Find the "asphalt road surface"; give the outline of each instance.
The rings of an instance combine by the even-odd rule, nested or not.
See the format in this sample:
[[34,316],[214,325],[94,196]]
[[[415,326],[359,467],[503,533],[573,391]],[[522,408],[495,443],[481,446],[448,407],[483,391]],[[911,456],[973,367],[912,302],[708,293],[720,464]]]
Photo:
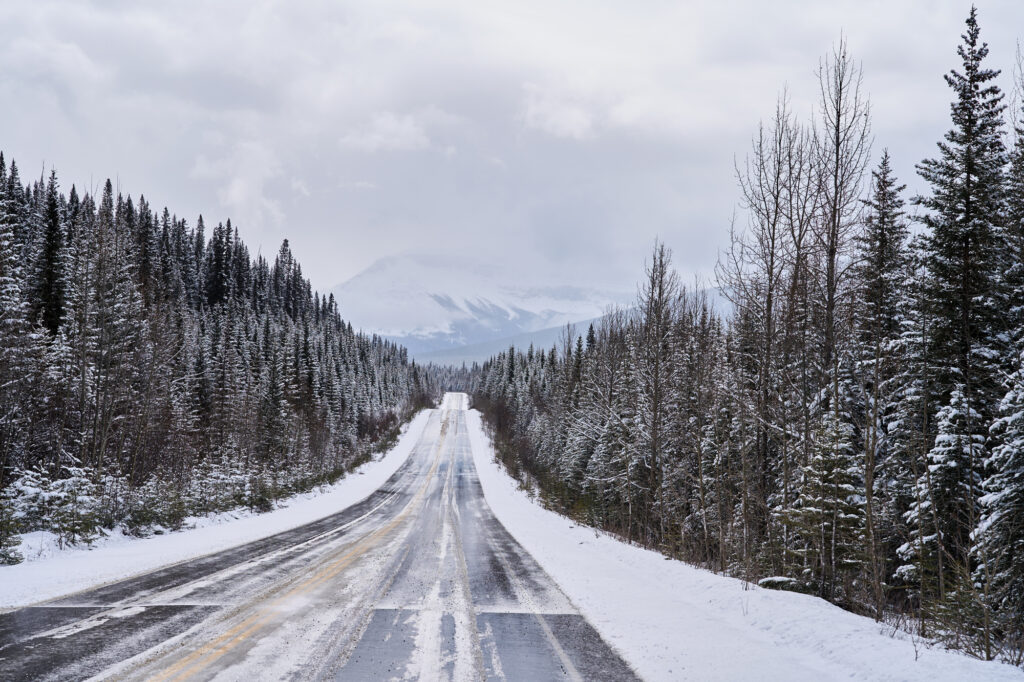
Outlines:
[[315,679],[352,680],[631,680],[637,677],[579,613],[551,579],[493,516],[484,498],[473,463],[465,421],[466,396],[449,393],[442,408],[433,412],[408,461],[378,490],[363,501],[326,518],[256,542],[36,606],[0,614],[0,680],[56,679],[240,680]]

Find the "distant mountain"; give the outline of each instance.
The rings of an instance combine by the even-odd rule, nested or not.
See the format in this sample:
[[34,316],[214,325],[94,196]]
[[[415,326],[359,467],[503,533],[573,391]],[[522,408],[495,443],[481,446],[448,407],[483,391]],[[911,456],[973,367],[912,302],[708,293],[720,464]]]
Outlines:
[[[516,349],[525,349],[532,345],[536,349],[546,351],[556,344],[561,350],[561,343],[566,330],[566,325],[559,326],[476,343],[446,349],[416,353],[414,357],[418,363],[432,363],[440,365],[471,366],[473,362],[482,363],[513,345]],[[596,324],[601,318],[593,318],[572,323],[576,335],[585,335],[588,327],[591,323]]]
[[[507,347],[507,341],[528,344],[533,334],[549,347],[548,338],[564,325],[598,318],[609,306],[629,304],[636,293],[607,291],[565,284],[542,283],[533,279],[525,281],[507,269],[456,256],[417,254],[384,258],[333,290],[342,315],[359,329],[388,337],[407,347],[413,357],[458,364],[469,357],[485,359],[491,354],[479,355],[486,348]],[[466,347],[466,353],[455,352]]]

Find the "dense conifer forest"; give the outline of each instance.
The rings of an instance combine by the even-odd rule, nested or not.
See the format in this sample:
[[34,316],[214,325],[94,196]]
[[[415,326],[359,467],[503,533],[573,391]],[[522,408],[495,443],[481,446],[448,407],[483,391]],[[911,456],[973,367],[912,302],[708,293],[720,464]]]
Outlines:
[[820,64],[820,99],[812,121],[798,118],[783,93],[772,119],[757,129],[749,152],[737,168],[741,208],[717,267],[717,287],[728,302],[715,305],[704,286],[684,287],[663,244],[655,246],[634,307],[611,312],[580,335],[569,329],[559,349],[510,349],[479,368],[472,378],[474,399],[495,431],[505,464],[555,509],[668,555],[771,587],[810,593],[989,659],[1024,662],[1024,115],[1018,70],[1015,106],[1003,95],[972,9],[958,53],[963,65],[945,76],[952,96],[950,130],[917,169],[927,192],[908,197],[886,151],[872,163],[869,107],[859,67],[842,43]]
[[401,421],[437,398],[429,377],[394,343],[355,332],[341,317],[337,300],[314,292],[285,240],[275,258],[253,257],[230,221],[208,229],[201,216],[193,225],[165,210],[154,210],[146,199],[121,196],[108,180],[97,195],[61,190],[56,172],[25,184],[16,163],[0,158],[0,564],[19,561],[18,532],[52,530],[62,543],[88,542],[107,529],[121,527],[134,534],[178,526],[189,515],[246,506],[264,511],[279,497],[334,480],[393,438]]

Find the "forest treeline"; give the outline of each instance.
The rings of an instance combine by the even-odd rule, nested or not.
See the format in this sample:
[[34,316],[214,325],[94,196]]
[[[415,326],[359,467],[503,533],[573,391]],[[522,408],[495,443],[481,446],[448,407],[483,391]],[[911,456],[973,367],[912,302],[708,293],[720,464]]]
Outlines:
[[760,126],[737,173],[744,223],[734,225],[717,267],[717,284],[727,303],[710,301],[707,289],[683,287],[663,244],[655,247],[634,307],[611,312],[579,337],[569,331],[560,349],[508,349],[475,372],[471,393],[496,433],[500,456],[516,475],[538,488],[546,502],[574,517],[675,557],[772,587],[813,593],[857,612],[903,625],[983,658],[1023,663],[1024,633],[1024,111],[1010,112],[972,10],[958,51],[963,66],[945,76],[952,93],[951,126],[934,155],[916,165],[927,192],[908,198],[886,152],[872,165],[869,108],[858,67],[842,43],[819,66],[820,99],[810,122],[794,116],[784,93],[771,120]]
[[395,435],[400,422],[436,398],[429,376],[408,360],[405,349],[383,339],[357,333],[340,317],[337,300],[313,292],[286,240],[272,261],[252,256],[229,221],[207,231],[201,216],[193,226],[164,209],[155,212],[144,198],[122,197],[108,180],[98,195],[61,192],[55,172],[24,185],[15,162],[0,158],[0,564],[19,561],[18,533],[51,530],[62,544],[89,541],[103,530],[120,526],[132,533],[179,525],[186,516],[242,506],[266,510],[276,498],[335,480]]

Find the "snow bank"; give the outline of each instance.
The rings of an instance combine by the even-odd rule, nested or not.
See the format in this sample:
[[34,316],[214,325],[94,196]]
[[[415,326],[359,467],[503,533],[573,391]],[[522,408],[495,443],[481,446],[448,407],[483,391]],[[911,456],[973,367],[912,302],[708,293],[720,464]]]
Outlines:
[[553,578],[600,633],[645,680],[706,680],[729,679],[785,680],[804,679],[895,680],[1023,680],[1024,672],[1008,665],[979,661],[953,652],[929,648],[901,632],[892,637],[891,629],[810,596],[764,589],[670,560],[655,552],[630,546],[538,506],[494,460],[492,447],[482,427],[480,413],[471,410],[467,422],[473,454],[486,499],[499,520]]
[[26,557],[25,562],[12,566],[0,566],[0,608],[20,607],[153,570],[163,566],[219,551],[278,533],[332,514],[366,498],[384,483],[408,458],[427,423],[431,411],[425,409],[404,427],[397,445],[379,459],[366,463],[334,484],[280,502],[280,507],[268,513],[256,514],[245,511],[229,512],[187,520],[192,527],[186,530],[141,539],[116,533],[101,539],[91,547],[77,547],[58,551],[47,533],[28,534],[19,549]]

